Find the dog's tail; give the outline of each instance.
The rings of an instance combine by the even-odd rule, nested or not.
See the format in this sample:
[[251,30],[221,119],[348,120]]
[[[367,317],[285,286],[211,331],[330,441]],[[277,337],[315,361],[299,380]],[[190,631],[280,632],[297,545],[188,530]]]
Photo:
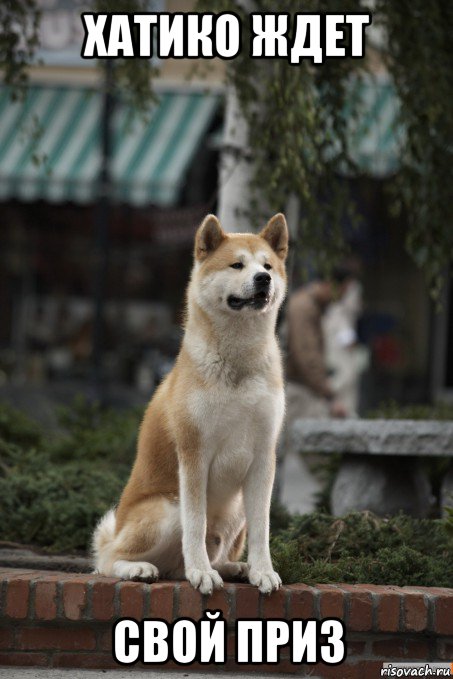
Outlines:
[[106,562],[111,561],[108,557],[115,537],[116,523],[115,509],[110,509],[99,521],[96,527],[93,535],[91,548],[95,572],[107,575],[106,570]]

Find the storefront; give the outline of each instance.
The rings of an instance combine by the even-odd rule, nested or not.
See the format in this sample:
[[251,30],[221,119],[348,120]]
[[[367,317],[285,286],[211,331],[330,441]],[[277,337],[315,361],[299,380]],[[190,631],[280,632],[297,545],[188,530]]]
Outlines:
[[[14,371],[19,369],[25,379],[42,379],[59,374],[87,376],[91,356],[98,261],[103,255],[96,243],[99,219],[99,206],[102,201],[107,237],[104,244],[108,260],[103,290],[106,329],[101,350],[118,353],[109,370],[112,378],[134,382],[141,358],[151,345],[172,356],[177,349],[176,331],[190,264],[193,235],[206,210],[213,208],[217,187],[217,153],[209,141],[221,122],[221,96],[192,87],[163,88],[148,116],[144,117],[116,98],[111,117],[111,152],[108,183],[102,176],[102,93],[91,88],[33,85],[22,100],[12,103],[7,89],[0,90],[0,213],[3,225],[0,235],[1,266],[1,345]],[[131,359],[132,349],[136,351],[136,359]]]

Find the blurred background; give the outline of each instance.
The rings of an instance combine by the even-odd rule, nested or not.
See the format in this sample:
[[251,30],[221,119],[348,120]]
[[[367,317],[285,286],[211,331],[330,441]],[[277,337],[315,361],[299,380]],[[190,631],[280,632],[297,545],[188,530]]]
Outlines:
[[[207,211],[230,215],[237,181],[222,173],[222,157],[231,154],[232,127],[227,125],[229,89],[227,63],[217,58],[202,66],[186,59],[153,60],[153,97],[144,113],[136,111],[126,89],[120,87],[119,64],[80,59],[83,29],[79,14],[87,5],[63,0],[38,0],[37,45],[27,69],[28,85],[12,100],[13,86],[3,81],[0,98],[0,397],[43,418],[54,403],[69,403],[76,393],[116,406],[144,404],[172,364],[179,347],[185,288],[190,271],[194,231]],[[404,209],[395,215],[389,190],[398,175],[403,153],[398,94],[385,61],[386,41],[378,27],[367,29],[367,71],[360,79],[361,114],[348,133],[354,168],[339,178],[360,219],[355,226],[346,216],[339,225],[361,285],[362,305],[355,319],[355,341],[364,349],[357,409],[362,415],[391,398],[400,404],[433,403],[453,396],[453,308],[448,270],[440,297],[432,301],[424,273],[406,252],[407,216]],[[146,5],[154,11],[192,11],[196,4],[187,0],[157,0]],[[289,204],[275,206],[286,211],[294,233],[304,200],[292,192]],[[304,252],[304,266],[292,263],[290,287],[301,281],[311,254]]]

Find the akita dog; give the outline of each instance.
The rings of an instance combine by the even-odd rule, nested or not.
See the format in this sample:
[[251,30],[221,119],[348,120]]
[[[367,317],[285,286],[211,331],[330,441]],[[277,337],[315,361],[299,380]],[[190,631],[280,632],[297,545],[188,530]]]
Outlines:
[[[193,271],[187,292],[185,331],[180,352],[172,370],[156,391],[145,413],[140,430],[136,460],[118,506],[103,517],[95,530],[93,544],[96,569],[100,574],[135,580],[156,580],[159,575],[168,578],[185,578],[204,595],[223,585],[222,579],[245,577],[265,594],[279,588],[282,580],[273,569],[269,549],[269,513],[275,465],[275,449],[284,414],[284,393],[281,359],[276,337],[276,318],[286,290],[285,260],[288,248],[288,232],[284,215],[276,214],[259,235],[225,233],[216,217],[209,214],[198,229],[195,240]],[[239,562],[248,531],[248,563]]]

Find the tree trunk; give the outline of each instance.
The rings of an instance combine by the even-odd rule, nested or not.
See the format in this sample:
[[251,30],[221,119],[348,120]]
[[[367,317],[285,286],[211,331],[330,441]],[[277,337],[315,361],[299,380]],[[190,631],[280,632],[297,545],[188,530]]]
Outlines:
[[253,167],[248,140],[248,124],[242,113],[234,86],[229,85],[227,92],[225,120],[225,129],[220,162],[220,180],[218,213],[219,219],[224,229],[231,232],[245,232],[251,230],[251,224],[248,213],[250,202],[250,181],[253,171]]

